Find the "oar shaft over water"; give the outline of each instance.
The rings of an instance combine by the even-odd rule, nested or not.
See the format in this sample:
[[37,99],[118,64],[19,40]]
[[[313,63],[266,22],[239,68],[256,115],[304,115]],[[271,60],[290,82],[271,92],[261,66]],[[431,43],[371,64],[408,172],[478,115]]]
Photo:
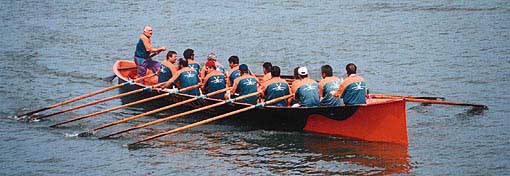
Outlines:
[[272,100],[266,101],[266,102],[255,105],[253,105],[234,111],[224,114],[211,118],[191,124],[181,127],[162,133],[157,134],[136,142],[128,144],[128,146],[134,145],[140,143],[147,141],[167,135],[171,134],[191,128],[197,126],[212,122],[226,117],[241,113],[247,111],[248,111],[257,107],[264,106],[268,104],[272,104],[286,99],[292,96],[293,95],[289,95],[281,97]]
[[[159,112],[175,107],[192,102],[201,98],[203,97],[197,97],[193,98],[176,103],[163,107],[153,110],[137,115],[119,120],[112,122],[108,124],[102,125],[93,129],[93,131],[95,131],[112,126],[122,123],[130,121],[145,116]],[[226,91],[230,89],[231,88],[226,88],[206,94],[206,96],[212,96]]]
[[[141,92],[145,90],[151,89],[151,87],[146,87],[148,88],[142,88],[128,92],[113,96],[105,98],[92,102],[77,106],[63,110],[47,115],[40,117],[37,119],[41,119],[56,115],[60,114],[74,110],[83,108],[89,106],[97,104],[108,101],[126,96],[134,94]],[[160,85],[162,83],[155,85],[155,87]]]
[[164,122],[173,119],[187,115],[197,112],[201,111],[220,106],[233,101],[236,101],[259,95],[260,93],[261,92],[256,92],[254,93],[253,93],[237,97],[236,98],[224,101],[210,105],[206,106],[196,109],[182,113],[177,114],[153,121],[123,130],[106,136],[101,137],[100,139],[104,139],[123,133],[149,126]]
[[[127,84],[129,84],[129,82],[126,82],[126,83],[114,85],[115,86],[108,87],[94,92],[87,94],[71,99],[58,103],[48,106],[44,108],[33,111],[20,115],[19,114],[20,118],[22,116],[31,115],[40,112],[57,107],[67,104],[83,99],[96,95],[121,87]],[[141,79],[144,79],[150,77],[155,76],[155,74],[151,74],[134,80],[132,81],[135,82]]]
[[[165,97],[174,93],[166,93],[164,94],[158,95],[144,99],[129,103],[119,106],[104,110],[92,113],[82,116],[64,121],[50,126],[51,127],[55,127],[64,124],[91,117],[109,112],[123,108],[138,104],[150,101],[164,97]],[[187,91],[198,87],[201,85],[194,85],[196,86],[192,86],[181,89],[180,92]]]
[[418,102],[423,103],[438,104],[449,105],[466,106],[471,106],[480,108],[484,109],[488,109],[488,106],[479,104],[474,104],[458,102],[450,102],[434,100],[418,99],[405,98],[404,100],[408,102]]

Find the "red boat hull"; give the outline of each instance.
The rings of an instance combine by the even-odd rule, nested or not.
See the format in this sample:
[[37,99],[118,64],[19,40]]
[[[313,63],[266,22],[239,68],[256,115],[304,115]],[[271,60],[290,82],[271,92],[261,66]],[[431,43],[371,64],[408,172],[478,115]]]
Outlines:
[[[356,106],[324,107],[276,107],[268,106],[255,109],[248,112],[237,115],[233,118],[225,119],[225,121],[235,121],[247,126],[256,126],[264,129],[285,130],[303,130],[311,132],[360,139],[369,141],[386,142],[408,145],[407,133],[405,100],[399,99],[368,99],[368,104]],[[119,78],[119,83],[136,78],[136,69],[124,69],[127,68],[133,68],[135,65],[132,61],[118,60],[113,67],[114,72]],[[243,103],[233,102],[208,111],[208,114],[212,116],[221,114],[249,106]],[[185,100],[193,96],[180,94],[173,94],[156,103],[160,106]],[[193,108],[199,107],[223,101],[222,100],[207,98],[187,104]],[[126,91],[142,88],[146,86],[137,83],[122,88]],[[124,101],[125,103],[150,96],[160,94],[154,91],[144,93],[134,100]],[[146,79],[146,83],[153,83],[157,82],[157,77]]]

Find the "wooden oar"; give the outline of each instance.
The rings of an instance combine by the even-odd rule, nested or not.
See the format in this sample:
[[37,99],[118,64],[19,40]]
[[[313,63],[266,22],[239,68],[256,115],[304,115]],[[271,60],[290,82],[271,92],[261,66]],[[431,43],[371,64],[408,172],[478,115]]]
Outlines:
[[437,97],[419,96],[415,96],[401,95],[383,94],[379,94],[375,93],[377,94],[369,94],[371,98],[375,98],[390,99],[396,99],[394,98],[401,99],[405,98],[420,99],[437,100],[445,100],[445,98],[443,97]]
[[287,99],[293,95],[287,95],[282,97],[281,97],[261,103],[257,104],[258,105],[253,105],[234,111],[201,121],[181,127],[165,132],[154,135],[146,138],[142,140],[137,141],[133,143],[128,144],[128,147],[139,143],[147,141],[167,135],[181,131],[197,126],[212,122],[226,117],[241,113],[255,108],[264,106],[270,104],[271,104]]
[[[129,103],[119,106],[104,110],[92,113],[78,117],[61,122],[52,125],[49,127],[57,127],[57,126],[76,121],[102,114],[112,111],[127,107],[138,104],[150,101],[164,97],[165,97],[172,94],[177,93],[177,92],[170,92],[151,97],[133,102]],[[178,92],[182,92],[183,92],[196,88],[200,87],[202,85],[195,85],[193,86],[188,87],[178,90]]]
[[[230,89],[231,88],[225,88],[207,94],[204,96],[199,96],[170,105],[153,110],[137,115],[119,120],[103,125],[100,126],[93,129],[92,132],[93,133],[101,129],[116,125],[122,123],[130,121],[145,116],[159,112],[175,107],[192,102],[197,100],[200,99],[212,96],[226,91]],[[86,137],[88,135],[82,134]]]
[[106,88],[87,94],[71,99],[58,103],[33,111],[17,116],[19,117],[26,116],[30,115],[57,107],[70,103],[83,99],[99,94],[121,87],[125,85],[137,82],[139,80],[154,76],[155,76],[155,74],[151,74],[144,77],[138,78],[134,80],[125,82],[126,83],[119,84]]
[[187,115],[197,112],[205,110],[223,105],[229,103],[243,99],[259,95],[260,93],[261,92],[256,92],[254,93],[253,93],[237,97],[236,98],[227,100],[210,105],[206,106],[200,108],[185,112],[170,116],[160,119],[143,124],[132,127],[121,131],[104,136],[99,138],[100,139],[106,139],[112,136],[113,136],[130,131],[137,129],[138,129],[152,125],[167,121],[173,119]]
[[[108,101],[126,96],[138,93],[143,91],[152,89],[154,87],[145,87],[147,88],[142,88],[124,93],[117,95],[105,98],[95,101],[81,105],[80,105],[70,108],[56,112],[46,115],[37,118],[39,119],[43,119],[49,117],[67,112],[78,109],[93,105]],[[155,85],[153,86],[156,87],[161,85],[164,83],[160,83]]]
[[450,102],[434,100],[419,99],[405,98],[404,99],[405,101],[410,102],[418,102],[422,103],[439,104],[449,105],[466,106],[471,106],[480,108],[484,109],[488,109],[488,106],[479,104],[474,104],[458,102]]

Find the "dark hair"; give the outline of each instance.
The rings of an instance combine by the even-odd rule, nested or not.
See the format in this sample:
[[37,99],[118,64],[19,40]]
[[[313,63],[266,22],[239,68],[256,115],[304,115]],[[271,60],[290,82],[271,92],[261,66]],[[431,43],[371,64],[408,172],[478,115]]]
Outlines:
[[194,50],[189,48],[187,49],[183,52],[183,57],[186,59],[191,59],[194,54]]
[[272,66],[273,65],[269,62],[264,62],[266,63],[262,63],[264,64],[262,65],[264,69],[266,69],[267,72],[271,72]]
[[180,66],[184,67],[188,67],[188,63],[187,59],[181,58],[179,58],[178,62]]
[[168,58],[172,56],[173,54],[177,54],[177,52],[175,51],[168,51],[168,54],[167,52],[166,58]]
[[357,68],[355,64],[351,63],[350,63],[346,65],[346,69],[347,75],[356,74],[356,72]]
[[277,66],[272,66],[271,69],[271,76],[274,77],[279,77],[280,75],[280,68]]
[[333,75],[333,70],[331,66],[329,65],[323,65],[321,68],[321,73],[326,75],[326,77],[334,76]]
[[296,68],[295,66],[294,73],[294,79],[299,79],[300,77],[299,76],[298,69],[300,68],[298,65]]
[[239,64],[239,60],[238,56],[233,55],[229,57],[228,62],[231,63],[235,64]]

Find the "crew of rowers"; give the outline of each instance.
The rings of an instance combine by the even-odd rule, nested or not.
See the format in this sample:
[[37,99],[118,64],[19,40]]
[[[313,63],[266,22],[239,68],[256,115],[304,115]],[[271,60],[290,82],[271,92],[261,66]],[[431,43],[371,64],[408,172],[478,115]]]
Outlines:
[[230,91],[212,96],[209,98],[223,99],[230,99],[257,92],[261,92],[260,97],[256,96],[249,97],[238,101],[244,103],[255,104],[259,101],[267,101],[290,94],[295,95],[287,100],[286,99],[272,105],[277,106],[307,107],[326,106],[336,106],[347,105],[366,104],[366,85],[362,77],[356,75],[356,65],[351,63],[346,65],[346,79],[341,79],[333,75],[333,70],[331,66],[325,65],[321,67],[321,72],[322,80],[318,83],[314,80],[309,78],[308,68],[304,67],[296,67],[294,70],[294,81],[289,85],[286,79],[280,78],[280,67],[271,65],[268,61],[262,65],[264,74],[261,78],[257,78],[250,70],[246,64],[240,64],[238,56],[233,55],[228,58],[230,70],[227,72],[225,68],[218,62],[215,53],[210,53],[207,57],[207,61],[203,68],[195,60],[193,49],[186,49],[183,53],[183,58],[177,59],[177,54],[174,50],[168,52],[164,61],[160,63],[151,59],[155,55],[167,49],[163,47],[157,48],[152,48],[150,41],[150,37],[152,33],[150,26],[146,26],[137,46],[134,59],[137,66],[137,71],[138,77],[144,77],[148,68],[158,75],[158,83],[162,83],[161,88],[176,87],[180,89],[196,85],[202,86],[182,93],[196,96],[209,93],[230,87]]

